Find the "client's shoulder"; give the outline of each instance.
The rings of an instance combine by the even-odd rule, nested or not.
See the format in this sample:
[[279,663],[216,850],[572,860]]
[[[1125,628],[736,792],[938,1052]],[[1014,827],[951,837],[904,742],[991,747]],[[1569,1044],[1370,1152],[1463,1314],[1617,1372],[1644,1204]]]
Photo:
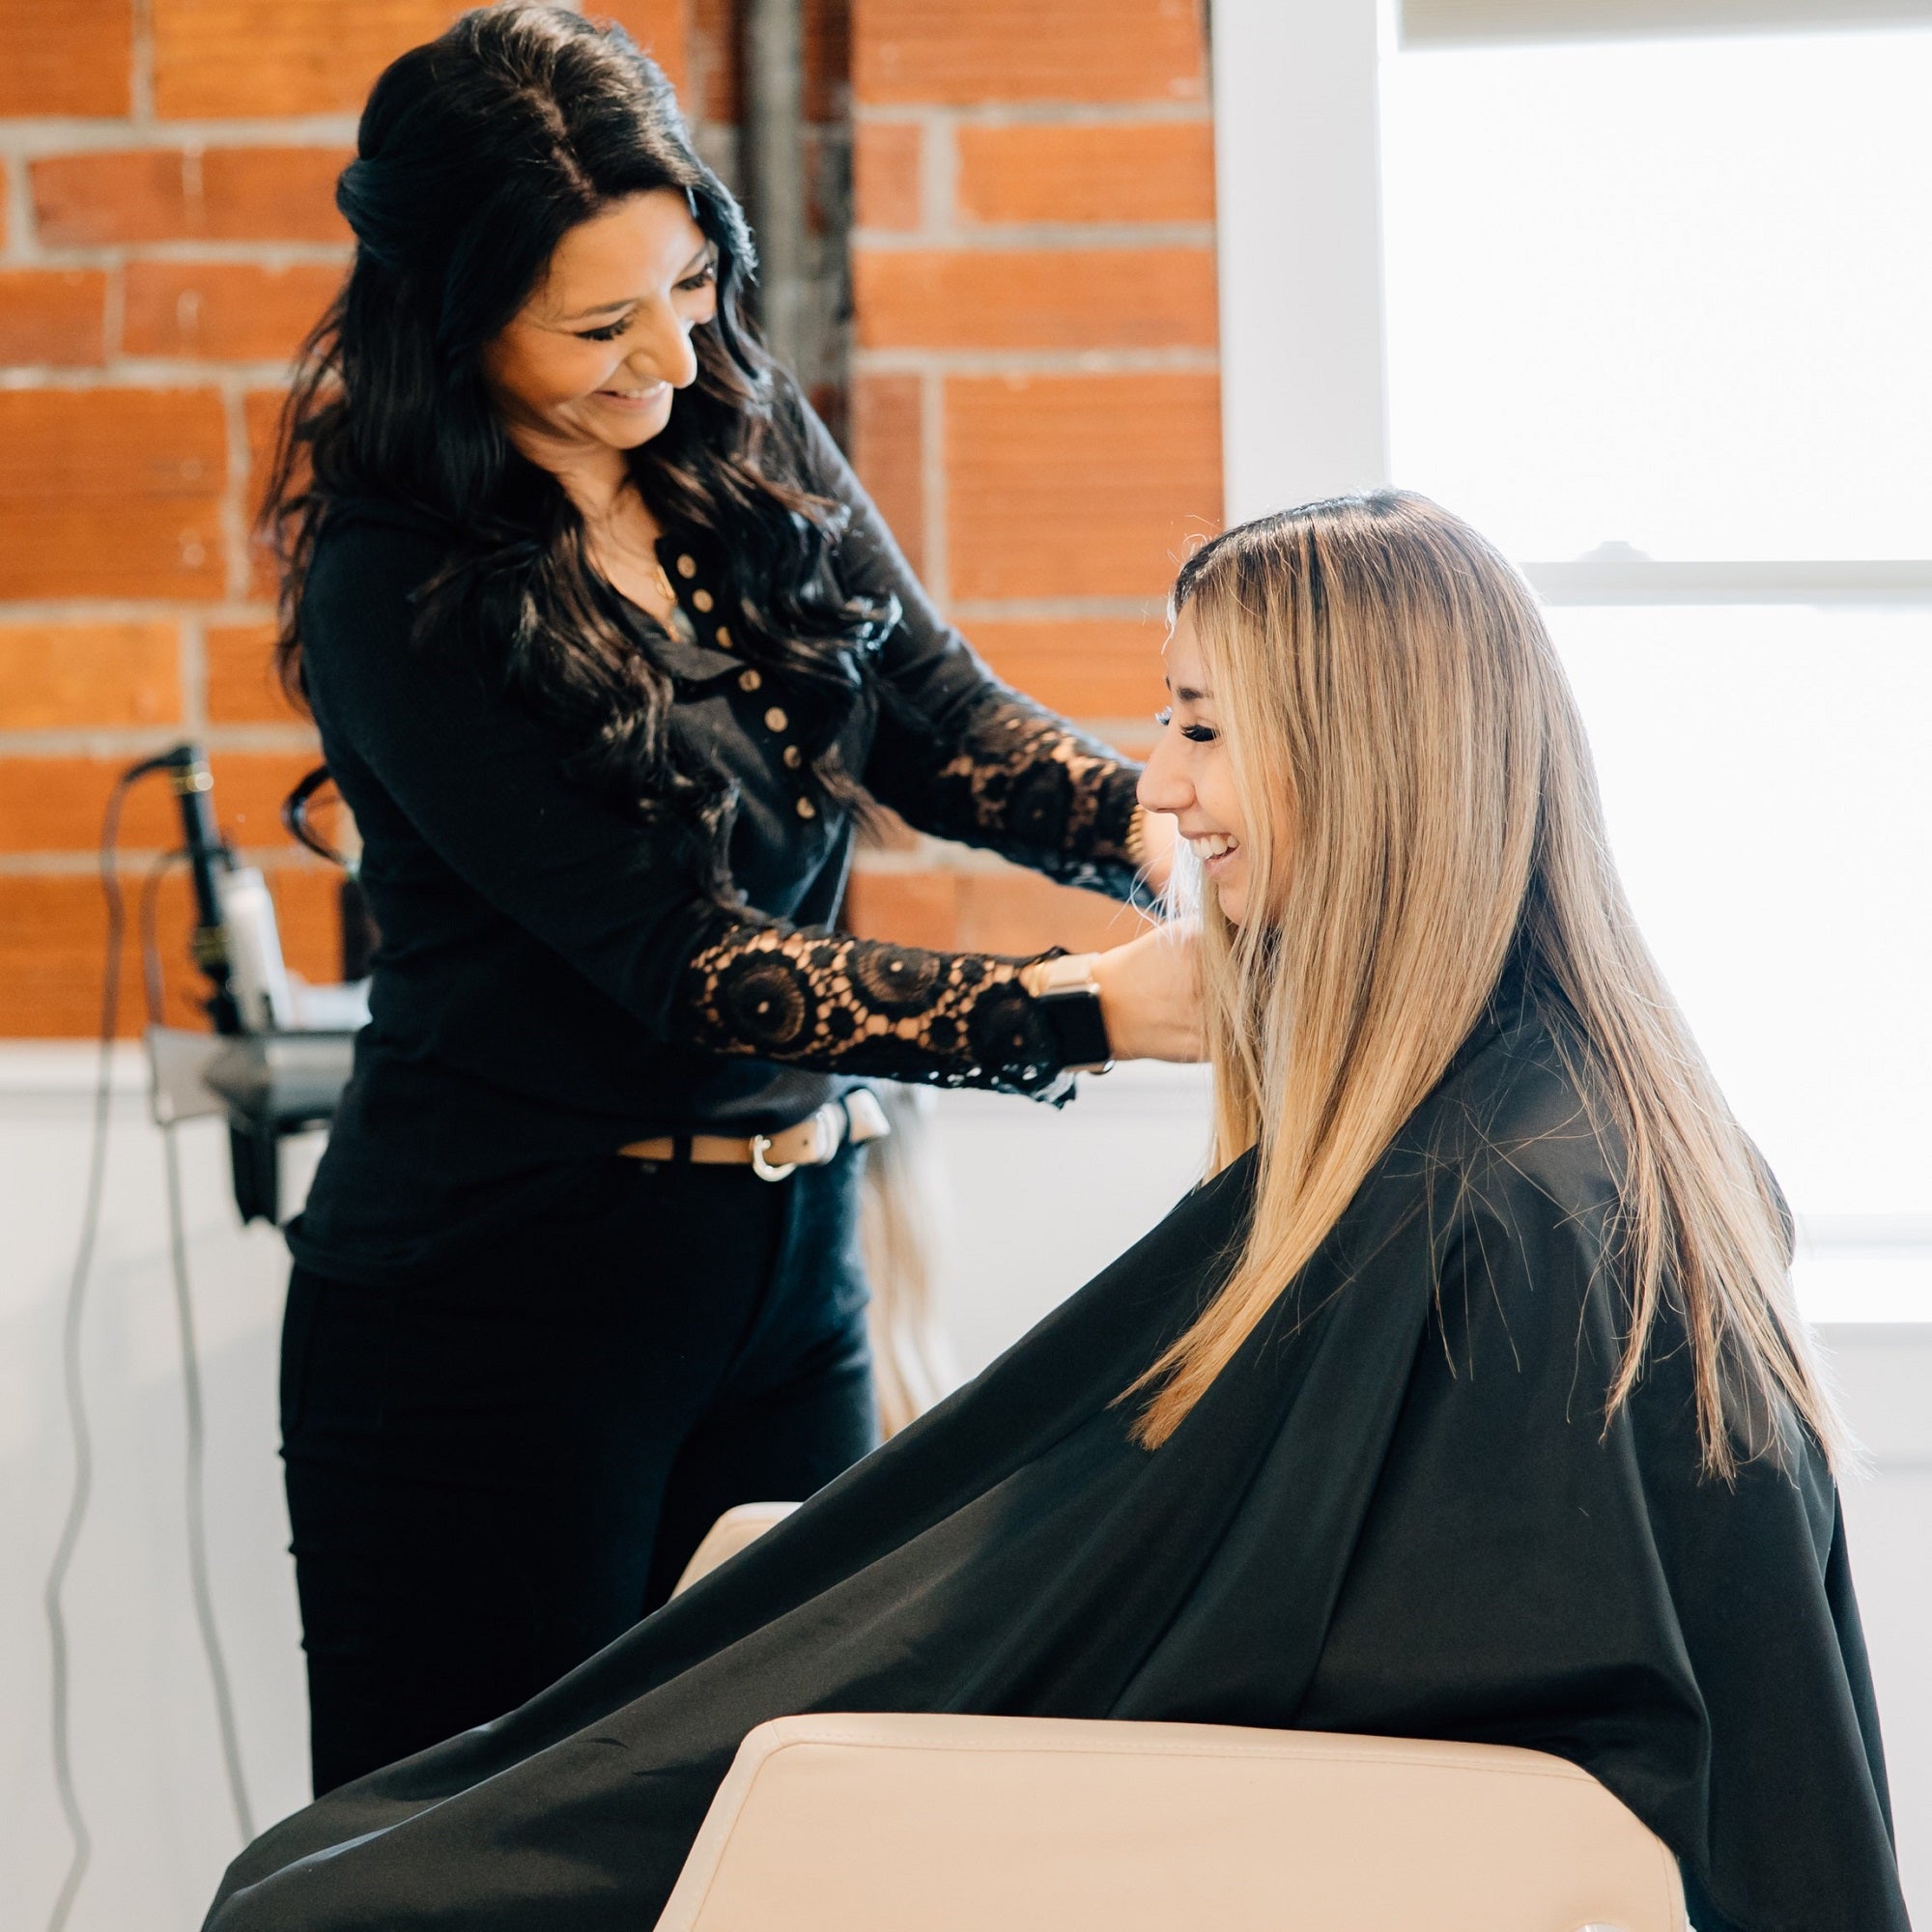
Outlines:
[[1438,1213],[1505,1223],[1520,1235],[1539,1226],[1589,1242],[1602,1238],[1620,1199],[1625,1165],[1623,1136],[1594,1085],[1588,1042],[1558,996],[1515,984],[1499,995],[1438,1086],[1411,1118],[1398,1143],[1400,1157],[1427,1181]]

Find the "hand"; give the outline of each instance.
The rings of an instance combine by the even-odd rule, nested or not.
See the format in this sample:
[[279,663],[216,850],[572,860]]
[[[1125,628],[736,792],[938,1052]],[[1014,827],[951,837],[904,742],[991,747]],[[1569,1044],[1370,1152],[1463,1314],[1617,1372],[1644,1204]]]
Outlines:
[[1176,819],[1172,814],[1147,810],[1144,807],[1141,811],[1141,846],[1144,857],[1140,870],[1147,887],[1156,895],[1164,893],[1172,873],[1178,832]]
[[1206,1058],[1200,977],[1198,923],[1189,919],[1159,925],[1135,940],[1095,955],[1093,970],[1110,1045],[1116,1058],[1195,1063]]

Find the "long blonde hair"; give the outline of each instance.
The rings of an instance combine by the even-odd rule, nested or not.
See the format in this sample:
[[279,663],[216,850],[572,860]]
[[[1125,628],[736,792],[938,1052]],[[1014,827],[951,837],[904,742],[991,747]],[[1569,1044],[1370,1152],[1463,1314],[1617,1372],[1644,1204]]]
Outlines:
[[1591,1107],[1622,1143],[1619,1273],[1629,1305],[1625,1349],[1607,1397],[1606,1427],[1637,1383],[1659,1311],[1672,1304],[1688,1332],[1704,1468],[1728,1479],[1740,1459],[1782,1438],[1794,1414],[1832,1455],[1842,1435],[1791,1293],[1788,1238],[1772,1180],[1730,1113],[1636,928],[1608,853],[1590,753],[1567,682],[1528,585],[1477,532],[1424,497],[1392,491],[1313,504],[1235,528],[1202,549],[1179,574],[1173,606],[1192,613],[1245,822],[1247,913],[1236,926],[1208,894],[1201,908],[1208,1042],[1215,1081],[1211,1170],[1257,1149],[1253,1213],[1226,1285],[1134,1387],[1152,1391],[1134,1427],[1149,1448],[1168,1437],[1318,1247],[1477,1021],[1515,949],[1574,1013]]

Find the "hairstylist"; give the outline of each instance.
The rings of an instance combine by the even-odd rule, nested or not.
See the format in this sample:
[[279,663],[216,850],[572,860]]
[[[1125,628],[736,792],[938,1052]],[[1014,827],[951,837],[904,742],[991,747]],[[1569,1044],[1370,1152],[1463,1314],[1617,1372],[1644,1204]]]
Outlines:
[[328,764],[364,838],[361,876],[383,937],[356,1070],[293,1246],[282,1381],[284,1453],[308,1666],[318,1792],[516,1706],[660,1603],[705,1527],[735,1501],[810,1494],[875,1439],[855,1229],[857,1151],[878,1118],[867,1076],[1059,1097],[1067,1066],[1115,1056],[1198,1057],[1190,949],[1156,933],[1084,964],[939,953],[833,935],[857,812],[871,796],[921,826],[1121,897],[1166,867],[1135,808],[1136,768],[998,683],[931,606],[827,434],[739,313],[752,250],[737,206],[694,153],[663,76],[623,36],[560,10],[515,5],[473,12],[379,79],[336,195],[358,244],[344,292],[308,345],[271,499],[285,561],[282,662],[315,712]]

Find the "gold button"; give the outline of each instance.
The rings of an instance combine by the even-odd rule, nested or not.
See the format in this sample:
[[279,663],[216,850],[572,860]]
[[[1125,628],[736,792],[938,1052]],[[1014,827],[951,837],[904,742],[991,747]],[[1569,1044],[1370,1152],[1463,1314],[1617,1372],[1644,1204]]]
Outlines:
[[728,650],[732,648],[732,640],[727,626],[721,625],[716,629],[715,636],[717,643],[723,648]]
[[749,668],[742,672],[738,680],[739,688],[748,693],[754,693],[760,688],[762,681],[760,674],[754,669]]
[[676,561],[676,568],[679,575],[687,580],[694,578],[696,572],[696,560],[688,554],[679,555]]
[[788,720],[786,713],[781,707],[773,706],[764,713],[764,722],[769,729],[775,732],[781,732],[787,727]]
[[693,592],[693,604],[699,612],[707,612],[712,610],[714,601],[710,593],[701,587]]
[[802,762],[802,753],[800,748],[794,744],[783,748],[782,760],[786,767],[793,769],[799,768]]
[[800,797],[796,803],[796,811],[801,818],[809,820],[816,816],[816,810],[811,800],[806,797]]

